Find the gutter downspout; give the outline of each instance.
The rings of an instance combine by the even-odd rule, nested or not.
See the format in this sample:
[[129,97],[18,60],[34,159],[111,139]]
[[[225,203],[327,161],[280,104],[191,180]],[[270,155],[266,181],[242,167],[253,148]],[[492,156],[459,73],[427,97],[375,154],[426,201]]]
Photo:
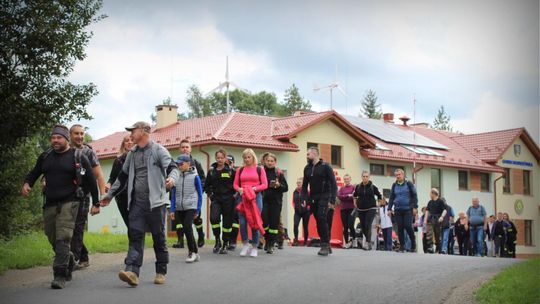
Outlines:
[[503,178],[504,178],[505,174],[502,174],[501,176],[495,179],[493,183],[494,199],[494,214],[497,214],[497,189],[496,185],[497,181]]
[[413,184],[416,185],[416,173],[417,173],[422,170],[424,169],[424,165],[422,164],[421,163],[421,167],[417,169],[413,167]]
[[[207,195],[206,204],[206,219],[207,229],[206,238],[209,239],[210,239],[210,224],[209,220],[210,216],[210,200],[208,196]],[[207,174],[210,167],[210,154],[204,150],[202,146],[199,146],[199,151],[205,155],[206,155],[206,162],[207,166],[206,170]]]

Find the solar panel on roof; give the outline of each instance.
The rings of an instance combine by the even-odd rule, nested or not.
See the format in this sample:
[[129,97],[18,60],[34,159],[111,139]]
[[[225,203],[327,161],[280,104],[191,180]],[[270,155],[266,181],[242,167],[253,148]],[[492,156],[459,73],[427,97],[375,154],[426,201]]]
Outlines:
[[393,143],[420,146],[448,150],[449,148],[435,141],[416,133],[416,140],[413,132],[408,130],[404,130],[393,125],[386,123],[382,120],[378,120],[347,115],[343,115],[348,121],[360,129],[386,142]]

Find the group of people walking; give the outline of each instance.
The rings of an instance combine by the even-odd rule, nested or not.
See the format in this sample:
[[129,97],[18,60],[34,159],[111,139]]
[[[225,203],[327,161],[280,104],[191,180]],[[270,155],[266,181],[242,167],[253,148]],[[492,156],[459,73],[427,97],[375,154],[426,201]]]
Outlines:
[[[97,156],[90,146],[84,143],[84,127],[76,124],[70,129],[62,125],[53,127],[50,138],[52,148],[40,155],[33,170],[28,174],[21,192],[26,197],[39,177],[43,175],[44,211],[45,232],[55,252],[51,288],[62,289],[72,276],[72,271],[89,266],[88,252],[83,241],[83,231],[89,214],[96,215],[115,198],[122,218],[128,229],[129,246],[124,269],[119,272],[119,278],[131,286],[137,286],[143,261],[145,233],[150,230],[156,259],[154,284],[165,284],[169,257],[166,241],[166,223],[169,216],[177,233],[178,241],[173,247],[183,248],[185,235],[188,251],[186,263],[201,261],[198,250],[205,242],[201,213],[203,193],[210,199],[210,222],[215,240],[214,253],[225,254],[235,250],[239,231],[242,242],[240,256],[257,257],[260,249],[271,255],[283,244],[281,216],[284,193],[289,191],[287,181],[277,164],[277,156],[271,153],[264,153],[260,160],[252,149],[245,149],[242,154],[242,165],[236,168],[234,157],[221,148],[214,152],[215,161],[206,175],[202,166],[191,154],[191,143],[184,139],[180,146],[180,156],[173,160],[168,150],[150,139],[151,126],[145,122],[138,122],[125,129],[131,133],[122,140],[119,155],[114,161],[109,180],[105,182]],[[310,215],[315,217],[320,243],[318,255],[327,256],[332,253],[330,237],[335,206],[340,202],[345,248],[357,247],[357,234],[354,225],[356,218],[360,219],[362,239],[361,247],[367,250],[377,249],[379,234],[385,240],[379,249],[393,250],[392,232],[395,224],[399,241],[398,251],[416,251],[416,242],[413,225],[417,217],[418,201],[415,185],[406,179],[402,168],[395,171],[396,180],[391,187],[388,204],[365,170],[359,184],[353,186],[350,174],[343,177],[345,185],[338,190],[333,168],[320,158],[317,146],[307,149],[307,163],[293,193],[294,223],[294,246],[300,245],[298,227],[302,220],[304,244],[308,244]],[[427,229],[426,237],[428,252],[434,252],[433,243],[441,249],[441,225],[450,214],[447,204],[433,188],[421,225]],[[459,229],[470,231],[471,243],[477,244],[482,226],[488,225],[483,208],[476,207],[474,202],[467,212],[468,220],[458,219],[455,226],[455,233],[460,243]],[[513,224],[497,220],[489,225],[495,252],[516,253],[511,245]],[[264,247],[259,243],[262,235],[264,239]],[[199,236],[195,239],[193,225]]]

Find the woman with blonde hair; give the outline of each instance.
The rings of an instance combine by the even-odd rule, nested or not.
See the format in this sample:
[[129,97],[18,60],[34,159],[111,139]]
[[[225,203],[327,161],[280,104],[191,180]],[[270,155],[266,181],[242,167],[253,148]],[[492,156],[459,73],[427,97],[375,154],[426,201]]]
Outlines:
[[[268,186],[267,178],[265,172],[261,167],[257,165],[257,157],[255,153],[252,149],[249,148],[244,150],[242,154],[243,162],[243,166],[238,169],[234,182],[234,189],[243,197],[243,201],[240,206],[245,203],[250,194],[255,196],[256,210],[254,215],[261,223],[262,197],[262,193]],[[240,229],[243,246],[240,252],[240,256],[245,256],[249,253],[251,257],[257,257],[258,253],[257,248],[259,241],[259,230],[252,227],[252,247],[250,247],[249,243],[247,227],[248,225],[246,215],[239,212]]]
[[[107,193],[116,180],[118,176],[121,171],[127,155],[132,148],[134,143],[133,142],[130,135],[126,135],[123,139],[120,146],[118,155],[113,164],[109,178],[109,179],[105,187]],[[128,212],[128,202],[127,191],[123,189],[115,198],[117,205],[119,211],[126,226],[129,227]]]
[[469,226],[468,219],[464,211],[460,211],[458,216],[459,216],[455,223],[455,234],[458,242],[459,250],[459,255],[467,255],[469,248]]

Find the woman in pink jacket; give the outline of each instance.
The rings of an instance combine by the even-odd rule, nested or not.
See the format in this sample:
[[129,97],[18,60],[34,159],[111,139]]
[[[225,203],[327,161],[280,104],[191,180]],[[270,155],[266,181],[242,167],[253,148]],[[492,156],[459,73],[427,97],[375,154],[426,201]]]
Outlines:
[[[268,186],[265,170],[261,167],[257,165],[257,157],[253,150],[248,148],[243,151],[242,156],[244,164],[236,173],[234,183],[234,188],[240,195],[244,195],[244,189],[250,187],[256,194],[256,201],[259,212],[259,216],[262,209],[262,196],[261,192],[266,189]],[[240,256],[245,256],[249,253],[251,257],[257,257],[258,253],[257,248],[259,241],[259,231],[256,229],[252,229],[252,243],[250,247],[249,243],[246,217],[239,213],[240,230],[243,246],[240,252]]]

